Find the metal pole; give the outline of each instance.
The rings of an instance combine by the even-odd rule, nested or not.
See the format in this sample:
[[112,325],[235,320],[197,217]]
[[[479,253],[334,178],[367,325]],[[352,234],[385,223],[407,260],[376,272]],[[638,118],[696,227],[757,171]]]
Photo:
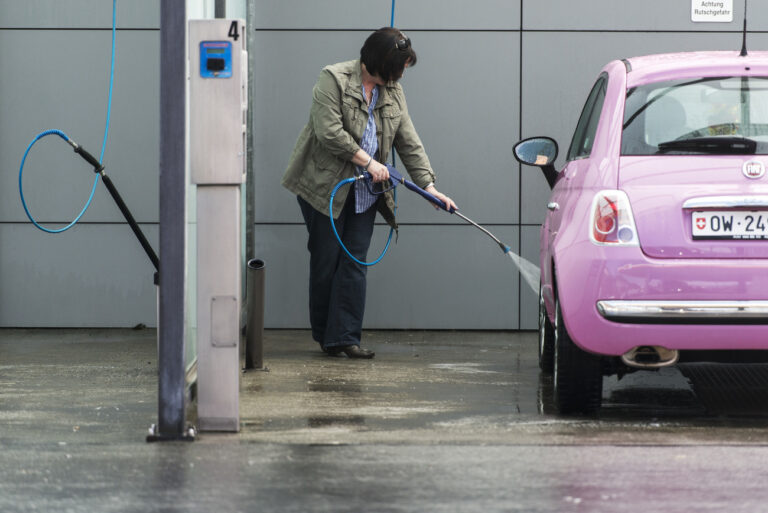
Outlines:
[[192,433],[186,428],[185,387],[185,257],[186,235],[185,212],[186,207],[185,144],[186,119],[185,114],[186,90],[186,0],[161,0],[161,18],[160,121],[159,213],[160,217],[159,239],[161,276],[159,282],[158,317],[158,424],[151,429],[147,440],[190,440]]
[[254,254],[255,250],[254,234],[255,230],[255,200],[253,146],[253,123],[254,73],[252,64],[256,55],[255,40],[253,29],[255,25],[255,0],[248,0],[246,8],[246,28],[251,32],[247,40],[248,62],[248,109],[246,139],[246,181],[245,238],[245,261],[258,257]]
[[215,0],[215,15],[214,13],[215,18],[226,18],[226,0]]

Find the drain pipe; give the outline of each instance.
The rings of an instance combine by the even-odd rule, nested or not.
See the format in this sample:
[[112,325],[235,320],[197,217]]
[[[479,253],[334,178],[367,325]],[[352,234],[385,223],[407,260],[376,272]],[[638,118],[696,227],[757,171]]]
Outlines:
[[264,370],[263,351],[264,311],[265,281],[265,262],[258,259],[251,259],[247,264],[246,290],[247,296],[246,302],[247,306],[245,357],[245,370],[253,369]]

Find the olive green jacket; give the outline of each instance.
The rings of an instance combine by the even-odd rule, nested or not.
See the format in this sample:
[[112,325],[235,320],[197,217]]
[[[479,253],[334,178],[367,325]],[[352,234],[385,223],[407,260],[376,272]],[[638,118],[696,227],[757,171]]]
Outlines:
[[[329,66],[323,69],[313,90],[313,99],[309,121],[300,134],[283,177],[282,185],[305,200],[317,210],[329,216],[329,201],[332,190],[341,180],[355,176],[355,165],[350,161],[357,151],[368,120],[367,107],[362,91],[361,66],[359,59]],[[393,145],[414,183],[423,188],[436,179],[419,137],[409,116],[403,89],[399,83],[392,82],[381,88],[374,111],[379,147],[379,162],[386,162]],[[384,201],[377,201],[378,210],[391,226],[395,227],[393,192],[387,192]],[[334,200],[333,217],[337,219],[352,186],[339,188]]]

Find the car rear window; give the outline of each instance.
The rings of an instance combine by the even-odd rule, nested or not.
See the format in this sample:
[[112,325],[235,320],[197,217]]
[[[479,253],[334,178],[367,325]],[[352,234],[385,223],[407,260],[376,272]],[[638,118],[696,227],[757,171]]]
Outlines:
[[749,153],[768,154],[768,77],[737,77],[712,77],[661,82],[636,87],[628,90],[625,105],[622,144],[622,155],[692,154],[720,154]]

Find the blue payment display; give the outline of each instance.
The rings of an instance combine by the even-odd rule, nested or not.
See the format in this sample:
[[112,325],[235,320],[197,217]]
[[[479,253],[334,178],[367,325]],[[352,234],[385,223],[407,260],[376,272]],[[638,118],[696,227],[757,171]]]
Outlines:
[[200,76],[206,78],[228,78],[232,76],[232,44],[227,41],[204,41],[200,43]]

